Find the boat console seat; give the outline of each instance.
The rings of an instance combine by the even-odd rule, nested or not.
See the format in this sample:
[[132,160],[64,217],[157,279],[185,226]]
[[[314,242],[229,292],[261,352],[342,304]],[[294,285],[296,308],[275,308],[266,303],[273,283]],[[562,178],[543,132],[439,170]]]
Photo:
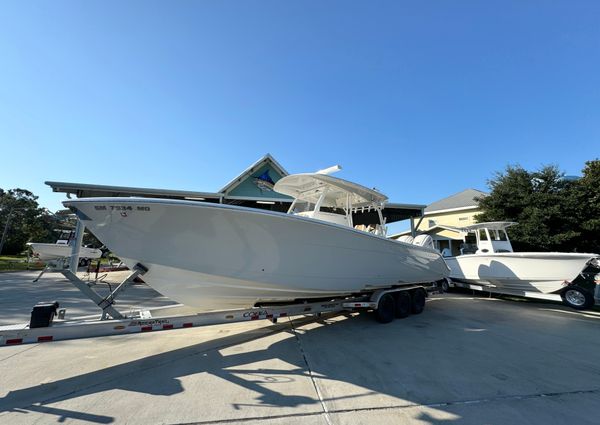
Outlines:
[[477,251],[477,245],[472,244],[468,243],[462,243],[460,247],[460,251],[461,255],[468,254],[475,254]]

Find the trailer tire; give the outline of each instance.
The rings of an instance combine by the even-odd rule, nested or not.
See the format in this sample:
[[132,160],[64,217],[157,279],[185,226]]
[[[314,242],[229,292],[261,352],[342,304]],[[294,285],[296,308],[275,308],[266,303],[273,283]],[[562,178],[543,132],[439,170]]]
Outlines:
[[416,289],[412,291],[411,298],[411,314],[418,314],[422,313],[425,307],[425,301],[426,295],[423,289]]
[[565,305],[574,309],[579,310],[584,310],[592,307],[595,303],[594,296],[589,292],[582,288],[578,286],[569,286],[561,293],[561,297]]
[[411,312],[411,299],[410,295],[408,291],[400,291],[395,294],[395,318],[405,318],[409,316]]
[[443,279],[441,282],[441,288],[443,293],[447,293],[449,290],[449,284],[448,279]]
[[85,267],[89,265],[91,261],[90,259],[84,258],[80,258],[78,263],[80,267]]
[[379,300],[377,308],[375,311],[375,315],[376,319],[379,323],[388,323],[393,321],[395,314],[395,304],[394,297],[390,294],[384,294]]

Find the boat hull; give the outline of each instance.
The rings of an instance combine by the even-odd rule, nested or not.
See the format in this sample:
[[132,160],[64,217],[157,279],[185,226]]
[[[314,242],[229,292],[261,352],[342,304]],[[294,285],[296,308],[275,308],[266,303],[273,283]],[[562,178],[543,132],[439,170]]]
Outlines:
[[87,198],[63,203],[75,209],[87,228],[130,267],[139,262],[149,270],[143,278],[150,286],[174,300],[201,310],[212,310],[249,307],[262,303],[337,296],[397,285],[434,282],[448,276],[449,270],[440,255],[432,250],[391,240],[332,223],[274,212],[227,205],[185,201],[125,198]]
[[[71,257],[72,247],[66,244],[35,243],[28,243],[33,252],[40,260],[45,261],[53,260],[61,258]],[[85,247],[81,247],[79,256],[82,258],[96,259],[102,257],[102,251],[99,249]]]
[[539,293],[546,294],[558,293],[567,285],[575,280],[593,258],[598,258],[597,254],[519,252],[519,253],[475,254],[446,258],[445,260],[451,270],[450,277],[455,282],[480,285],[484,290],[490,290],[494,292],[517,294]]

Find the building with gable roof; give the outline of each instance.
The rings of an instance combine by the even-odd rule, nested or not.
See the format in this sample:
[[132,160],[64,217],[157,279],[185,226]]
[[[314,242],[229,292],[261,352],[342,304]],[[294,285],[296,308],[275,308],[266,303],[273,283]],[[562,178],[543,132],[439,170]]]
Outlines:
[[[413,226],[417,234],[428,234],[434,239],[434,243],[441,253],[445,249],[449,249],[453,256],[460,254],[460,245],[463,241],[461,235],[455,232],[440,227],[440,225],[445,226],[463,227],[468,225],[475,224],[475,217],[480,211],[477,200],[488,195],[487,193],[476,189],[469,188],[434,202],[427,206],[424,211],[424,215],[419,219],[413,219]],[[410,235],[412,231],[408,230],[391,236],[396,239],[404,235]]]
[[[51,181],[44,182],[55,192],[64,192],[69,198],[73,195],[79,198],[92,197],[143,197],[169,199],[175,199],[221,203],[282,212],[286,212],[294,199],[272,190],[276,181],[290,174],[270,154],[266,154],[243,171],[228,183],[219,192],[194,191],[186,191],[165,189],[142,188],[119,186],[111,186]],[[387,203],[383,211],[383,215],[388,223],[421,217],[425,209],[425,205],[397,203]],[[355,225],[364,225],[378,223],[377,212],[370,210],[357,212],[353,214],[353,221]]]

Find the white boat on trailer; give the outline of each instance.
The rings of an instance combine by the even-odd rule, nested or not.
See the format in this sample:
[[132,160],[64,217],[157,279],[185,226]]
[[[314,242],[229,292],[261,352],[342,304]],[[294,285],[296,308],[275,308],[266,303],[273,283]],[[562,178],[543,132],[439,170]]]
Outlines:
[[[229,205],[204,202],[140,198],[87,198],[65,201],[64,205],[72,209],[87,228],[131,268],[140,263],[147,271],[143,278],[149,285],[167,297],[201,311],[247,308],[275,303],[292,303],[302,300],[324,299],[371,293],[379,289],[430,283],[446,279],[449,271],[440,254],[429,248],[386,239],[385,222],[382,213],[387,197],[376,191],[326,174],[318,172],[285,176],[275,184],[274,190],[295,198],[288,214]],[[353,228],[352,214],[364,210],[377,211],[379,219],[371,233]]]
[[428,285],[408,285],[397,288],[377,290],[371,293],[321,300],[316,300],[280,305],[269,305],[244,309],[203,312],[196,312],[183,304],[151,309],[142,308],[123,314],[114,307],[115,302],[120,293],[138,276],[144,275],[147,270],[140,265],[136,265],[130,275],[125,279],[107,296],[102,297],[88,282],[84,282],[67,268],[60,272],[77,288],[101,308],[103,313],[99,316],[72,318],[66,319],[66,309],[59,309],[59,302],[37,304],[33,309],[30,322],[11,325],[0,326],[0,347],[33,343],[41,343],[64,340],[169,330],[265,319],[275,323],[281,318],[296,316],[316,316],[346,312],[373,311],[376,319],[382,323],[389,323],[395,318],[405,318],[412,314],[419,314],[425,309],[425,299],[429,293],[442,292],[441,287],[436,284]]
[[[54,243],[29,242],[27,245],[31,250],[34,257],[36,257],[40,260],[46,262],[68,258],[72,255],[72,247],[74,231],[70,230],[62,230],[58,240]],[[81,246],[79,253],[79,265],[84,266],[89,264],[91,260],[100,258],[102,256],[102,252],[100,249],[83,246]]]
[[578,309],[593,307],[598,291],[594,282],[596,274],[600,271],[600,254],[546,252],[514,252],[506,230],[510,226],[517,224],[513,222],[487,222],[464,227],[440,226],[461,233],[465,241],[460,256],[444,257],[451,270],[450,279],[454,285],[482,291],[552,300],[562,300],[566,305]]

